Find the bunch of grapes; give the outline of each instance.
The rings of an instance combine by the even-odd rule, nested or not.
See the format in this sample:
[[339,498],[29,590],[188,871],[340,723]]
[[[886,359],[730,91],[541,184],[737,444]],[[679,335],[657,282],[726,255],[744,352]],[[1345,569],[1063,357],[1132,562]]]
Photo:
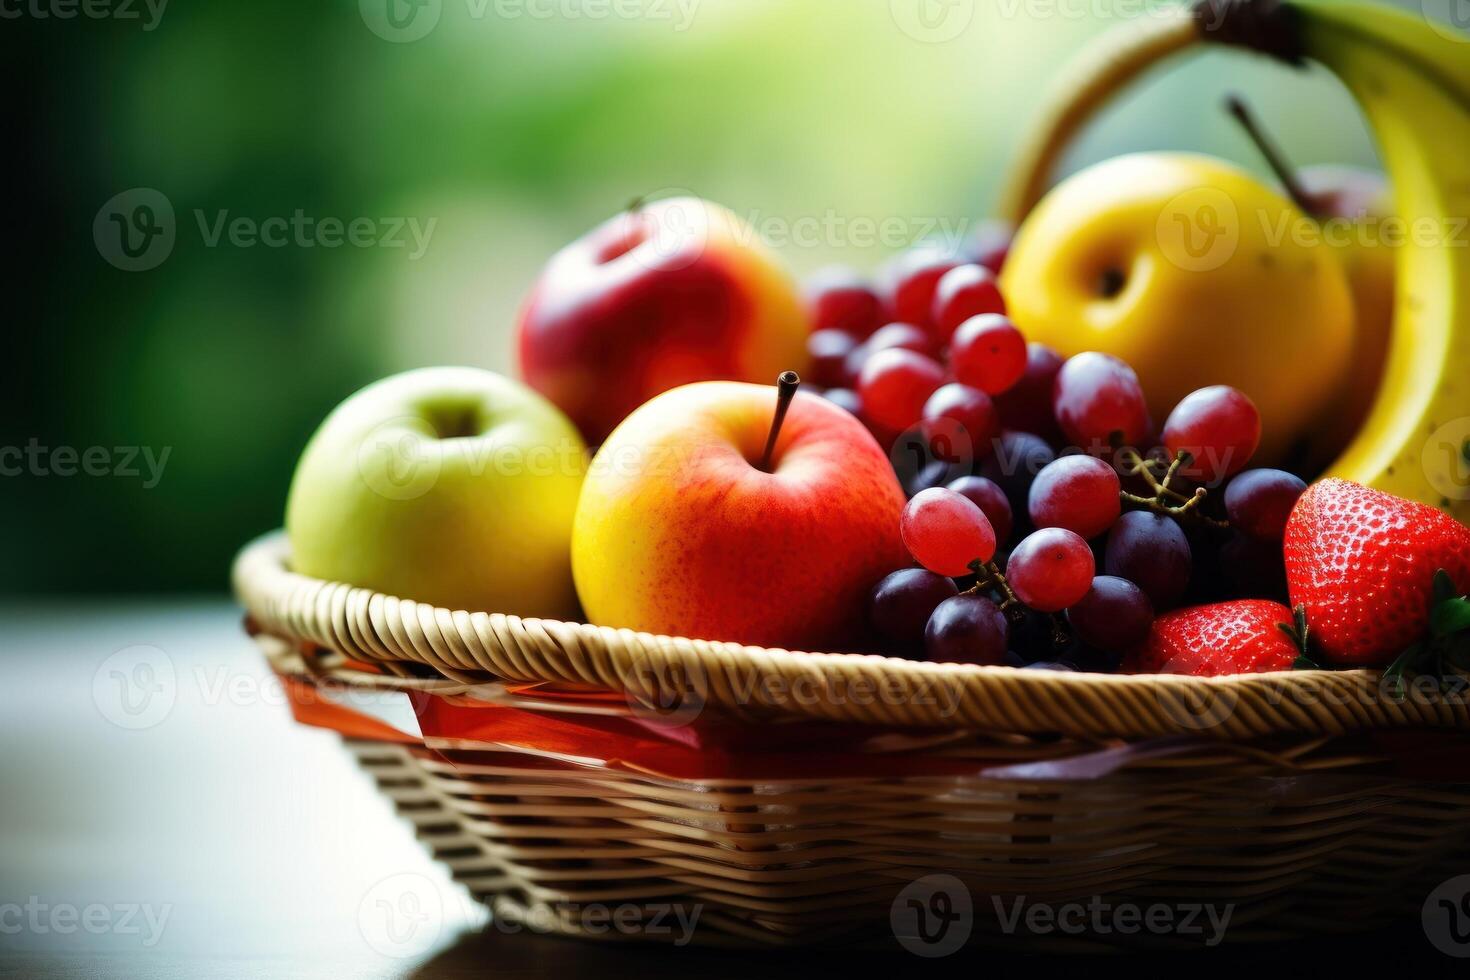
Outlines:
[[810,289],[814,380],[827,398],[858,416],[886,448],[909,498],[899,531],[916,565],[889,573],[873,589],[868,613],[885,653],[932,660],[1043,669],[1109,671],[1145,639],[1156,614],[1187,604],[1238,598],[1286,598],[1281,540],[1287,516],[1306,484],[1281,469],[1246,469],[1261,437],[1260,415],[1248,396],[1226,385],[1201,389],[1182,399],[1159,430],[1151,418],[1140,381],[1130,365],[1111,355],[1088,351],[1066,359],[1047,346],[1028,342],[1009,319],[997,279],[1008,241],[990,226],[961,250],[922,245],[895,260],[874,286],[849,270],[823,273]]

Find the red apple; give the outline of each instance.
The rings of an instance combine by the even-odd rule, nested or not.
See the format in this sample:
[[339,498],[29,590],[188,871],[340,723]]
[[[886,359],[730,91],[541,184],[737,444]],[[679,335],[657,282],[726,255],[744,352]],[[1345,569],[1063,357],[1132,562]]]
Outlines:
[[634,409],[663,391],[700,380],[768,381],[784,370],[805,369],[807,326],[797,285],[751,227],[723,207],[693,198],[659,200],[618,215],[554,256],[537,281],[522,310],[518,328],[518,356],[522,378],[565,411],[592,445],[599,443]]
[[897,530],[905,499],[889,462],[873,437],[852,414],[817,396],[799,392],[790,405],[767,471],[759,466],[776,406],[775,387],[717,382],[686,386],[659,396],[633,413],[605,442],[590,467],[574,523],[572,561],[579,596],[592,623],[656,633],[796,649],[832,651],[857,648],[864,642],[865,604],[872,586],[887,573],[910,564]]

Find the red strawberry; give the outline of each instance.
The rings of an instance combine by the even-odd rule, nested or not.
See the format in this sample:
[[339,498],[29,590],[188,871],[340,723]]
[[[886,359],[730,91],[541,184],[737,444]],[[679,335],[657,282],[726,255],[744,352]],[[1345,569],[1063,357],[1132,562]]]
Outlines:
[[1292,607],[1305,603],[1312,636],[1323,657],[1336,665],[1384,666],[1427,634],[1435,571],[1445,569],[1459,594],[1470,590],[1470,530],[1434,508],[1340,479],[1327,479],[1310,486],[1295,505],[1286,527],[1283,552]]
[[1266,600],[1241,600],[1178,609],[1159,616],[1154,622],[1145,645],[1123,666],[1129,673],[1170,673],[1204,677],[1291,670],[1300,651],[1292,636],[1280,627],[1294,624],[1292,612],[1282,604]]

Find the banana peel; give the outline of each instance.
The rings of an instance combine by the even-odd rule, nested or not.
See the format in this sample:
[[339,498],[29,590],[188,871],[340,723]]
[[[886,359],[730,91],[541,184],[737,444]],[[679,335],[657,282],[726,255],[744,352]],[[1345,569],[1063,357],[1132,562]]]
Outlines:
[[1163,59],[1225,43],[1290,63],[1317,62],[1337,75],[1359,103],[1374,132],[1394,196],[1394,209],[1407,232],[1397,252],[1394,324],[1380,391],[1361,429],[1324,475],[1352,480],[1443,509],[1463,523],[1470,524],[1470,226],[1470,37],[1430,20],[1379,5],[1318,0],[1204,0],[1170,15],[1124,25],[1098,38],[1069,71],[1063,72],[1026,140],[1001,199],[1001,215],[1018,223],[1046,190],[1055,161],[1078,127],[1123,87]]

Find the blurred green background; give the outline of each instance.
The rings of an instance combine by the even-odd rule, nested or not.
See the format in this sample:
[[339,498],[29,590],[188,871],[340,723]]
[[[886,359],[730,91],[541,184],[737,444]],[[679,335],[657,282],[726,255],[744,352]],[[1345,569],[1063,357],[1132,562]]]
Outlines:
[[[835,231],[776,245],[800,275],[837,260],[869,270],[903,242],[867,240],[860,222],[886,222],[920,237],[933,227],[983,218],[1026,118],[1060,65],[1090,36],[1147,6],[1134,0],[359,0],[131,5],[106,17],[57,17],[53,0],[28,0],[5,20],[8,92],[24,101],[12,148],[26,172],[10,184],[17,219],[2,446],[106,448],[117,469],[125,446],[169,454],[155,486],[140,455],[137,475],[0,477],[0,588],[7,592],[221,590],[237,546],[279,523],[293,461],[321,416],[355,388],[392,371],[445,362],[509,370],[512,322],[523,293],[548,255],[642,194],[680,187],[720,202],[775,233],[814,220]],[[1217,54],[1161,72],[1098,121],[1071,152],[1068,169],[1130,149],[1177,148],[1210,151],[1260,169],[1255,154],[1219,108],[1224,91],[1242,90],[1298,162],[1374,163],[1373,148],[1343,90],[1320,70],[1298,73],[1238,55]],[[136,188],[155,189],[174,210],[175,242],[160,263],[139,272],[114,267],[93,232],[105,201]],[[422,255],[405,228],[406,247],[210,242],[219,220],[316,219],[369,219],[373,235],[387,235],[401,218],[430,233]]]

